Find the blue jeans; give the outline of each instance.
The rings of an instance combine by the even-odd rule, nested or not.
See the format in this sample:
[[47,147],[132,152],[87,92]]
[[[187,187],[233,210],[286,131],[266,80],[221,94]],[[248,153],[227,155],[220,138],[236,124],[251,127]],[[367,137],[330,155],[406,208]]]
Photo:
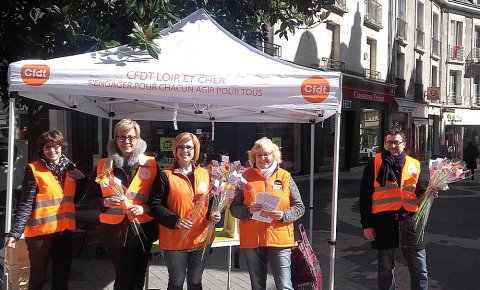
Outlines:
[[[203,248],[191,251],[183,250],[174,251],[170,250],[164,250],[163,253],[164,259],[166,263],[169,275],[168,290],[182,290],[185,279],[186,276],[187,280],[187,289],[191,290],[202,289],[202,277],[205,266],[206,255],[204,256],[202,262],[202,256]],[[208,249],[204,252],[208,253]]]
[[[412,219],[408,218],[399,222],[400,244],[403,256],[407,263],[410,272],[411,290],[428,290],[428,276],[426,260],[426,252],[424,247],[418,245],[418,232],[414,230]],[[394,275],[395,263],[395,248],[378,251],[378,285],[380,290],[395,290],[395,279]]]
[[270,263],[270,267],[275,281],[276,287],[279,290],[284,289],[293,290],[291,279],[291,272],[290,268],[291,262],[291,248],[259,247],[261,248],[242,249],[246,259],[250,277],[252,290],[266,290],[267,270],[267,264]]

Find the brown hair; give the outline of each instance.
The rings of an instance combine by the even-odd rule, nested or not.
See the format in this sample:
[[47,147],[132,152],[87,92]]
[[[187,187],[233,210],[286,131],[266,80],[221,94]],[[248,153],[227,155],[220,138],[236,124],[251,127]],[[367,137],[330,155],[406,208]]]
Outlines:
[[44,146],[50,143],[54,145],[58,145],[62,146],[62,149],[65,150],[65,149],[68,145],[66,141],[65,140],[64,136],[61,131],[57,130],[50,130],[43,133],[38,137],[37,142],[37,146],[39,150],[43,150]]
[[178,145],[182,145],[186,143],[191,140],[193,142],[194,148],[194,159],[193,157],[194,162],[197,162],[199,158],[200,154],[200,143],[198,139],[194,134],[187,132],[183,132],[176,136],[172,146],[172,151],[175,158],[176,160],[176,149]]
[[401,129],[397,128],[393,128],[391,129],[385,133],[384,138],[385,140],[387,136],[392,135],[400,135],[402,137],[402,141],[405,142],[406,140],[406,136],[404,132]]

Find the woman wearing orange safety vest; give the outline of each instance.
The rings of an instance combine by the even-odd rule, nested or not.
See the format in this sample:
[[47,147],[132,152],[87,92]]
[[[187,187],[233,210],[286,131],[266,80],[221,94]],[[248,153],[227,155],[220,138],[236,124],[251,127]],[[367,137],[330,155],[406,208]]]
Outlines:
[[[108,144],[108,158],[100,160],[93,174],[91,182],[87,192],[90,206],[100,211],[99,217],[100,223],[100,242],[109,249],[115,271],[114,290],[122,290],[143,289],[148,261],[152,244],[157,238],[157,227],[155,221],[149,214],[149,208],[147,204],[151,193],[156,191],[159,185],[158,166],[154,158],[145,155],[146,143],[140,137],[140,127],[137,122],[127,119],[121,119],[114,128],[114,138]],[[114,173],[112,179],[105,183],[99,184],[95,182],[95,177],[101,175],[106,172]],[[131,223],[136,218],[145,235],[135,235],[134,229]],[[124,195],[119,195],[115,190],[115,186],[109,182],[123,185],[125,190]]]
[[[298,189],[289,172],[279,167],[281,160],[281,154],[278,146],[269,139],[264,137],[256,141],[253,147],[249,152],[249,162],[253,166],[244,172],[243,176],[248,183],[242,191],[238,192],[230,207],[231,214],[240,220],[240,247],[246,258],[250,276],[252,290],[266,289],[267,271],[267,263],[270,265],[277,289],[293,289],[291,278],[291,248],[295,245],[293,222],[303,216],[305,209]],[[256,203],[257,194],[265,192],[279,198],[279,204],[275,210],[265,210],[262,204]],[[260,221],[254,218],[259,211],[263,217],[270,218],[270,221]]]
[[70,274],[72,259],[72,242],[71,231],[75,229],[75,211],[74,200],[77,180],[84,179],[85,175],[79,170],[75,166],[63,153],[67,146],[63,134],[58,130],[51,130],[41,134],[37,141],[38,151],[38,160],[29,164],[26,168],[22,188],[21,196],[11,230],[7,235],[5,242],[5,247],[15,248],[15,244],[24,232],[30,263],[30,273],[28,289],[42,289],[45,282],[49,260],[52,260],[52,289],[68,289],[68,279]]
[[196,136],[185,131],[176,137],[172,147],[172,151],[175,158],[175,163],[160,174],[162,185],[161,189],[155,192],[151,200],[151,214],[160,224],[159,242],[166,262],[169,275],[168,290],[182,290],[186,276],[187,282],[187,290],[202,289],[202,276],[205,265],[206,257],[201,258],[210,220],[216,223],[222,218],[219,212],[209,213],[209,201],[210,177],[207,170],[196,165],[200,154],[200,142]]

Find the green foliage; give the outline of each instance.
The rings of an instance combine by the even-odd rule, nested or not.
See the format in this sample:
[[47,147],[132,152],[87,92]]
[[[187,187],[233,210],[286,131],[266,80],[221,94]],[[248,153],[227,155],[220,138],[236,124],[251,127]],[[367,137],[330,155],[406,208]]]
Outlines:
[[146,50],[152,57],[157,58],[161,48],[156,45],[153,40],[158,37],[161,30],[171,26],[176,22],[201,7],[208,11],[220,24],[233,34],[253,44],[259,39],[266,39],[268,28],[279,22],[279,28],[275,33],[282,37],[287,37],[288,33],[294,33],[300,26],[310,26],[315,24],[315,19],[319,19],[323,1],[289,0],[145,0],[77,0],[61,1],[47,0],[41,1],[19,0],[0,0],[0,68],[0,94],[4,102],[8,99],[7,90],[7,78],[8,64],[17,60],[37,58],[43,59],[100,50],[126,44],[138,49]]

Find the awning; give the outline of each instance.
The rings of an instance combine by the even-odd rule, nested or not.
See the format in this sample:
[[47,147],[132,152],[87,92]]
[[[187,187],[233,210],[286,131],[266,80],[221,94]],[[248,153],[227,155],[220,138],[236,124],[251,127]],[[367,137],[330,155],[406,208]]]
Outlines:
[[398,106],[398,111],[400,112],[409,113],[414,112],[417,108],[418,103],[413,102],[413,100],[402,98],[395,98],[395,100]]
[[342,87],[343,99],[348,100],[360,100],[392,104],[394,103],[395,89],[396,85],[389,84],[365,79],[361,77],[345,74],[343,76],[343,85]]

